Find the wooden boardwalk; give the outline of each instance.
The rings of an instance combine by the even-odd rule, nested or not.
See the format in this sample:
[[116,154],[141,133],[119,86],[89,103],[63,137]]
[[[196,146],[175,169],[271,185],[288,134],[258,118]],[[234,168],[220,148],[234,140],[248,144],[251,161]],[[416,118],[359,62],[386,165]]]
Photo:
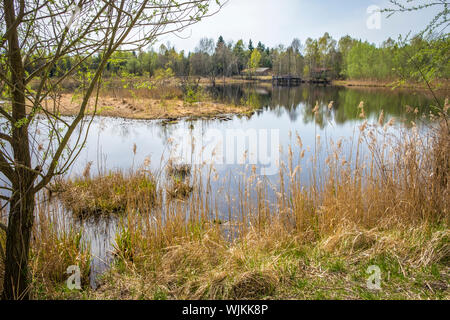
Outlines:
[[294,86],[299,85],[302,83],[302,79],[300,77],[288,75],[284,75],[286,76],[273,76],[272,79],[272,83],[277,86]]
[[278,86],[297,86],[303,83],[318,84],[322,84],[326,85],[330,83],[331,82],[329,79],[325,78],[319,78],[303,79],[297,76],[287,75],[283,75],[285,76],[274,76],[272,77],[272,81],[273,85]]

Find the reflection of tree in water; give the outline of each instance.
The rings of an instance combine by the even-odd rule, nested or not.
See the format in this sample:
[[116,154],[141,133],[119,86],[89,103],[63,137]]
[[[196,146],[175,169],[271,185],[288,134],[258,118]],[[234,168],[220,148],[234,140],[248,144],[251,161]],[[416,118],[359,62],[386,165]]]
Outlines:
[[359,119],[360,112],[357,107],[362,100],[364,103],[364,110],[367,118],[371,120],[376,120],[379,116],[382,110],[387,118],[393,117],[398,118],[403,118],[409,122],[416,118],[415,113],[405,113],[406,106],[409,106],[413,109],[417,108],[419,114],[423,114],[429,112],[429,107],[433,101],[422,95],[416,95],[410,92],[404,92],[402,91],[394,92],[386,90],[375,90],[371,89],[367,90],[357,89],[342,89],[339,93],[339,97],[337,101],[339,101],[340,107],[336,109],[335,122],[342,124],[349,120]]
[[322,126],[329,117],[330,116],[325,117],[321,112],[324,106],[328,106],[329,101],[332,98],[333,92],[329,92],[311,89],[314,87],[304,86],[299,87],[275,87],[273,91],[271,109],[281,106],[287,111],[289,117],[292,121],[296,121],[301,114],[304,122],[308,123],[314,120],[313,110],[316,105],[317,101],[321,107],[317,116],[317,123]]
[[207,87],[207,91],[213,98],[216,101],[238,105],[240,103],[243,96],[244,86],[238,85],[224,85],[226,86],[221,86]]
[[261,87],[254,84],[235,84],[231,85],[220,86],[210,87],[207,88],[208,92],[213,98],[215,100],[224,103],[238,105],[242,105],[242,104],[254,107],[255,108],[261,108],[266,106],[270,104],[271,91],[271,87]]
[[119,125],[119,133],[122,138],[128,138],[130,135],[130,128],[132,125],[132,123],[123,123]]
[[[417,116],[413,113],[405,114],[405,106],[409,106],[413,109],[418,108],[420,114],[429,112],[428,106],[432,104],[432,100],[422,95],[417,95],[409,91],[393,91],[389,89],[346,88],[342,87],[305,85],[296,87],[264,87],[263,90],[255,84],[237,84],[214,87],[209,89],[214,99],[224,102],[238,105],[244,103],[263,110],[271,110],[275,117],[280,117],[286,113],[293,122],[301,116],[305,123],[316,121],[319,126],[323,127],[333,120],[338,124],[343,124],[348,121],[360,121],[358,106],[363,100],[366,117],[372,120],[377,119],[383,109],[386,118],[394,117],[399,118],[401,117],[408,121],[412,121]],[[313,111],[317,103],[320,106],[316,116]],[[328,106],[333,100],[333,106],[330,111]]]
[[167,145],[167,142],[168,144],[170,138],[174,135],[175,131],[179,129],[179,128],[178,124],[166,124],[163,122],[159,122],[157,123],[160,129],[160,130],[157,131],[157,136],[160,137],[163,142]]
[[163,142],[165,146],[170,149],[182,142],[180,141],[174,141],[173,138],[181,138],[175,134],[179,129],[184,129],[189,130],[193,134],[194,130],[196,134],[200,133],[201,137],[204,137],[208,129],[213,128],[215,122],[220,121],[215,119],[203,119],[201,120],[188,120],[184,123],[182,122],[169,124],[162,122],[158,122],[157,125],[161,129],[157,131],[157,135]]

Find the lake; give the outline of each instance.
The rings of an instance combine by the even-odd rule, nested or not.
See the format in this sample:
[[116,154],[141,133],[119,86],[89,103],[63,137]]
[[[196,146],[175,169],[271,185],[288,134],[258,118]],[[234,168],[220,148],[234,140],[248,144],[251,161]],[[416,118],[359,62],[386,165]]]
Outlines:
[[[180,162],[202,164],[214,158],[212,165],[219,179],[211,182],[211,195],[216,200],[217,208],[224,217],[236,208],[233,202],[237,197],[239,178],[251,167],[272,183],[277,186],[279,164],[288,162],[287,149],[295,144],[297,134],[301,138],[303,146],[307,151],[304,158],[300,159],[298,151],[293,153],[294,162],[302,165],[301,181],[307,186],[311,180],[308,167],[314,154],[318,155],[319,163],[324,161],[330,146],[330,140],[337,141],[341,138],[347,146],[343,149],[351,156],[354,151],[351,143],[357,138],[359,131],[358,127],[365,121],[376,123],[383,109],[386,123],[392,118],[396,118],[395,127],[409,128],[414,120],[420,129],[426,122],[421,115],[429,113],[433,100],[424,94],[401,90],[312,86],[286,87],[275,87],[264,85],[247,84],[219,86],[204,89],[218,101],[254,107],[253,115],[228,115],[214,119],[188,119],[176,121],[146,120],[131,120],[114,118],[98,117],[93,120],[86,143],[77,160],[68,172],[69,176],[81,175],[87,163],[92,162],[92,175],[112,169],[140,168],[147,157],[151,159],[151,170],[158,172],[162,170],[171,156]],[[84,227],[85,239],[91,242],[93,255],[92,280],[107,268],[111,260],[112,245],[118,221],[114,218],[104,218],[76,222]],[[364,101],[364,112],[366,118],[362,118],[359,104]],[[248,138],[239,143],[240,134]],[[206,165],[202,169],[205,174],[210,167]],[[228,182],[227,188],[223,188],[225,178]],[[417,112],[406,112],[407,106],[412,110]],[[317,143],[320,138],[321,146]]]

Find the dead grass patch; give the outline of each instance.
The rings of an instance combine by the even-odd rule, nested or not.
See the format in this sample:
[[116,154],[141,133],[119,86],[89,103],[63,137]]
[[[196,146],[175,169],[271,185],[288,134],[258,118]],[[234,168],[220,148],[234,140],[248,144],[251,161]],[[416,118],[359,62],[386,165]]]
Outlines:
[[125,174],[121,171],[116,171],[102,176],[98,176],[93,178],[85,177],[59,181],[55,187],[58,191],[58,196],[62,201],[66,208],[70,210],[77,215],[82,216],[117,213],[123,213],[128,210],[132,209],[149,210],[157,204],[158,199],[156,182],[152,175],[147,172],[141,172],[133,174]]
[[[247,114],[252,113],[252,109],[246,106],[242,106],[228,105],[211,101],[205,101],[194,103],[187,103],[181,99],[158,99],[146,97],[141,98],[137,97],[126,98],[122,97],[113,97],[108,95],[104,95],[99,98],[98,104],[95,109],[95,99],[90,99],[86,114],[94,114],[104,116],[134,119],[176,119],[194,117],[213,117],[228,114]],[[47,106],[43,105],[50,111],[69,116],[78,114],[80,103],[78,98],[71,94],[62,94],[56,104],[52,102]]]

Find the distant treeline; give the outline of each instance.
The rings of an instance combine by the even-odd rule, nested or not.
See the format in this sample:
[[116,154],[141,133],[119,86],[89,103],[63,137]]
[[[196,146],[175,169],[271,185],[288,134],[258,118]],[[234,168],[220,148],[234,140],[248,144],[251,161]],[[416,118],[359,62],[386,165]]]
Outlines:
[[[401,79],[420,80],[424,75],[432,79],[440,78],[448,79],[450,72],[450,43],[447,36],[429,40],[417,36],[406,42],[388,39],[379,46],[346,36],[337,41],[326,32],[321,38],[315,39],[308,38],[303,45],[297,38],[293,40],[290,46],[279,45],[275,48],[269,48],[260,42],[256,45],[250,40],[248,44],[242,40],[226,43],[222,36],[217,40],[205,38],[200,41],[194,52],[177,51],[171,45],[161,45],[158,50],[134,52],[122,51],[116,52],[106,66],[105,76],[124,76],[129,75],[155,77],[186,76],[197,76],[208,77],[213,81],[219,77],[228,77],[240,75],[254,75],[258,68],[270,68],[273,75],[290,74],[308,78],[319,72],[326,73],[328,77],[335,79],[376,80],[381,81]],[[51,76],[57,77],[68,72],[78,72],[85,73],[98,67],[100,56],[95,54],[89,57],[67,56],[51,70]],[[28,65],[27,71],[32,72],[38,65]]]

